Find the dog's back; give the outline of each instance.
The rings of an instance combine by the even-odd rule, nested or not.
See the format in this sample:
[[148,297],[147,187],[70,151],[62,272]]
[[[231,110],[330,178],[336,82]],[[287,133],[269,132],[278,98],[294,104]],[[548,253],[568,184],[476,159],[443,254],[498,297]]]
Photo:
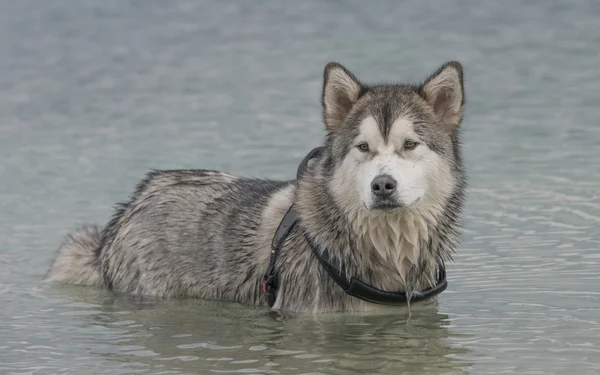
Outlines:
[[263,224],[263,213],[272,194],[290,184],[286,182],[237,178],[221,172],[202,170],[153,171],[138,186],[130,201],[119,206],[112,219],[104,229],[94,226],[82,228],[68,235],[48,275],[47,280],[87,285],[103,285],[115,291],[166,297],[187,296],[205,298],[229,298],[237,300],[242,291],[259,299],[260,292],[251,293],[244,287],[258,289],[259,281],[250,276],[256,274],[253,264],[264,259],[265,255],[257,254],[257,249],[265,247],[265,238],[259,238],[260,229]]

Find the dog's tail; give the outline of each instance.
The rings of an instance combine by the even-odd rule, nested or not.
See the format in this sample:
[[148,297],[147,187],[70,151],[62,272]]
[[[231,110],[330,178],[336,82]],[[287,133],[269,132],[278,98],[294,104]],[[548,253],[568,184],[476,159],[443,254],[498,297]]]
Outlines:
[[45,281],[52,282],[67,283],[85,285],[101,285],[103,280],[100,261],[98,255],[98,250],[101,244],[101,229],[97,226],[85,226],[67,235],[46,277]]

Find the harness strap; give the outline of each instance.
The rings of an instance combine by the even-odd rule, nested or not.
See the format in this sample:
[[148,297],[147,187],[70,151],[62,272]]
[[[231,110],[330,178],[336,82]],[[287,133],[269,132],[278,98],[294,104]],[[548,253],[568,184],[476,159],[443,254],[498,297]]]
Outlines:
[[264,292],[269,307],[274,306],[277,284],[277,274],[275,271],[275,265],[278,253],[288,235],[298,221],[298,215],[293,204],[287,211],[279,225],[272,240],[269,265],[262,282],[263,294]]
[[[275,301],[278,276],[275,270],[275,263],[280,250],[285,240],[298,221],[299,219],[297,212],[292,204],[284,216],[277,229],[272,239],[269,265],[262,281],[262,288],[269,307],[273,306]],[[310,160],[316,157],[323,151],[324,147],[319,147],[310,151],[304,158],[297,169],[296,184],[308,168],[308,164]]]
[[345,293],[353,297],[372,303],[387,305],[402,305],[406,304],[410,301],[415,302],[423,301],[443,292],[447,287],[446,272],[443,264],[438,264],[438,274],[436,278],[436,284],[434,287],[409,295],[403,292],[391,292],[383,291],[365,283],[353,277],[349,281],[345,275],[347,274],[345,269],[342,264],[341,269],[336,268],[332,263],[327,249],[320,249],[305,232],[304,235],[313,253],[321,265],[327,272],[330,277],[340,286]]

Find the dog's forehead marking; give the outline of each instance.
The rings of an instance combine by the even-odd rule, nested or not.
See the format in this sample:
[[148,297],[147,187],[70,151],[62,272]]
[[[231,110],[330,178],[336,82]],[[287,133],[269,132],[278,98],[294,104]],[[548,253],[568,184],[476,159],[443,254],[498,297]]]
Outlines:
[[401,116],[394,120],[388,129],[389,131],[387,138],[383,133],[384,128],[374,117],[369,115],[363,119],[360,125],[358,138],[367,141],[372,149],[384,146],[400,147],[405,139],[410,138],[416,138],[417,134],[414,130],[414,125],[412,121],[405,116]]
[[389,138],[392,142],[397,141],[403,142],[406,138],[415,138],[417,135],[414,129],[414,122],[405,116],[400,116],[392,123],[390,131]]
[[378,123],[373,116],[369,115],[362,120],[359,131],[359,137],[367,141],[372,148],[385,143],[384,136]]

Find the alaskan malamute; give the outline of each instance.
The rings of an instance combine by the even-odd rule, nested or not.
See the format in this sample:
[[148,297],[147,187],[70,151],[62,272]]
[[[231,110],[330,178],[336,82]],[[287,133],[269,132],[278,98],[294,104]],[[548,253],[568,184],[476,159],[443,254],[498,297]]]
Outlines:
[[273,309],[302,312],[367,311],[381,304],[401,304],[434,296],[446,287],[444,264],[453,253],[462,209],[465,183],[460,153],[459,130],[464,108],[463,71],[459,62],[447,62],[421,85],[399,84],[366,85],[338,63],[330,63],[325,67],[322,103],[326,134],[323,144],[302,163],[297,181],[285,181],[239,178],[219,171],[203,170],[153,171],[140,183],[129,201],[120,205],[107,225],[84,227],[68,235],[47,276],[48,281],[102,286],[116,292],[165,297],[188,297],[235,301],[256,306],[269,306]]

